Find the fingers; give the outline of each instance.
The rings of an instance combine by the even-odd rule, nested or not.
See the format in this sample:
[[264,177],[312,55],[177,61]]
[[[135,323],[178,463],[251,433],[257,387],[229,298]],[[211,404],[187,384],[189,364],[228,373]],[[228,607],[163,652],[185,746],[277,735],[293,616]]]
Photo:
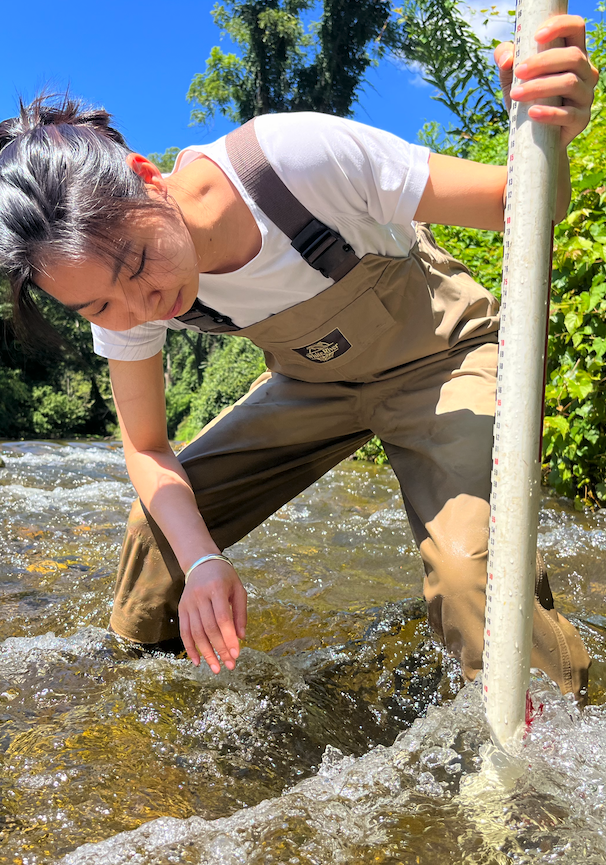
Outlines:
[[188,656],[194,665],[198,666],[200,662],[200,656],[196,648],[195,642],[191,632],[189,613],[180,607],[179,608],[179,624],[180,634],[186,651]]
[[220,665],[216,655],[206,635],[205,630],[199,615],[196,611],[190,612],[180,611],[179,612],[181,636],[188,655],[196,667],[200,662],[200,655],[204,658],[213,673],[218,674],[220,671]]
[[511,89],[510,94],[512,99],[525,102],[552,97],[560,97],[567,102],[582,108],[589,108],[591,104],[593,95],[593,88],[586,82],[572,72],[564,71],[560,74],[547,76],[539,78],[534,78],[517,85]]
[[[209,656],[203,652],[205,659],[214,672],[220,672],[220,667],[216,661],[216,652],[228,670],[233,670],[235,666],[234,660],[239,654],[239,643],[235,632],[229,605],[223,607],[221,603],[211,603],[208,601],[199,603],[199,614],[202,630],[198,632],[201,639],[214,648],[213,656],[209,661]],[[198,642],[198,635],[194,634],[198,646],[202,649],[202,645]],[[214,669],[215,664],[218,669]]]
[[535,40],[540,44],[544,44],[559,38],[564,39],[566,46],[575,46],[585,52],[585,21],[581,16],[573,15],[558,15],[547,20],[535,34]]
[[201,655],[215,674],[220,672],[220,659],[228,670],[233,670],[240,651],[239,638],[244,639],[246,626],[246,591],[232,567],[221,565],[213,574],[192,576],[183,594],[179,607],[179,615],[181,635],[189,658],[198,667]]
[[232,608],[236,634],[242,641],[245,637],[246,628],[247,622],[247,592],[239,581],[235,588],[232,600]]
[[494,58],[499,70],[511,70],[513,66],[514,52],[514,45],[510,42],[502,42],[494,49]]
[[577,135],[579,127],[585,120],[584,114],[578,109],[571,106],[567,107],[559,107],[551,106],[535,105],[530,107],[528,113],[531,119],[547,124],[561,127],[562,133],[562,140],[567,142]]
[[597,71],[589,62],[584,52],[580,48],[576,47],[555,48],[535,55],[516,66],[515,73],[519,79],[528,80],[551,75],[564,74],[573,75],[581,81],[593,87],[597,80],[598,75]]
[[499,70],[500,85],[503,96],[503,100],[508,114],[511,109],[511,103],[510,92],[513,80],[513,74],[514,48],[513,43],[508,42],[506,43],[500,43],[495,49],[494,54],[494,58]]
[[[534,104],[529,107],[528,114],[535,121],[561,127],[560,143],[565,147],[588,125],[594,90],[600,74],[588,60],[585,45],[585,21],[580,16],[558,15],[545,22],[534,35],[539,47],[560,39],[564,43],[563,47],[547,48],[524,60],[513,69],[513,47],[511,43],[503,43],[496,48],[494,54],[499,71],[504,100],[508,110],[511,100],[527,103],[534,103],[557,97],[563,102],[561,106]],[[517,79],[513,87],[513,73]]]

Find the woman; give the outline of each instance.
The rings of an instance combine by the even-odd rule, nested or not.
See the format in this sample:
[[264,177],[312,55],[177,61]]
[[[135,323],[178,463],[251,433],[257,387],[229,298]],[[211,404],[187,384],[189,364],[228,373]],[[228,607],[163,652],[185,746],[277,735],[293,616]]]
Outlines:
[[[216,144],[184,150],[167,179],[145,157],[129,152],[104,111],[82,113],[71,101],[55,107],[40,99],[0,127],[0,262],[12,285],[18,315],[31,329],[37,322],[28,289],[38,287],[92,322],[96,350],[108,358],[128,470],[141,502],[134,507],[123,549],[111,625],[124,638],[149,645],[181,637],[194,664],[203,656],[213,671],[234,667],[246,626],[246,593],[224,550],[374,434],[380,434],[397,475],[426,570],[425,592],[432,626],[472,680],[481,666],[497,325],[496,302],[416,223],[433,222],[502,230],[505,169],[437,155],[352,121],[312,114],[268,115]],[[161,348],[167,328],[189,327],[248,336],[265,349],[269,370],[242,400],[212,423],[176,458],[166,437]],[[561,127],[557,219],[565,216],[570,194],[566,146],[587,124],[597,73],[586,59],[582,18],[558,15],[535,34],[540,45],[562,36],[567,47],[545,51],[517,69],[525,83],[510,93],[522,102],[554,94],[565,98],[562,108],[534,105],[532,119]],[[555,612],[545,574],[538,572],[533,664],[544,668],[565,691],[583,697],[589,660],[575,629]],[[495,51],[506,91],[511,78],[512,46],[504,43]]]

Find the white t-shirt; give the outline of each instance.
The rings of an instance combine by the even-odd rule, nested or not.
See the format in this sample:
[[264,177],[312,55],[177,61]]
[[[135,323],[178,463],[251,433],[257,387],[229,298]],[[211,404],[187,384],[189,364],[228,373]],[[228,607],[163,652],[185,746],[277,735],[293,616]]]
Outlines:
[[[389,133],[351,120],[311,112],[263,115],[255,119],[255,130],[261,147],[274,170],[297,199],[319,220],[337,232],[349,243],[360,258],[367,253],[398,257],[407,256],[415,237],[413,219],[428,178],[429,149],[408,143]],[[224,137],[211,144],[192,146],[180,152],[174,170],[182,168],[201,154],[213,160],[233,182],[256,219],[262,238],[261,250],[252,260],[236,271],[218,274],[200,273],[198,297],[204,304],[229,317],[239,327],[250,325],[314,296],[333,283],[308,265],[291,245],[290,239],[271,222],[248,195],[229,161]],[[105,357],[122,360],[148,359],[162,349],[168,329],[198,329],[174,320],[149,322],[118,333],[92,324],[95,351]]]

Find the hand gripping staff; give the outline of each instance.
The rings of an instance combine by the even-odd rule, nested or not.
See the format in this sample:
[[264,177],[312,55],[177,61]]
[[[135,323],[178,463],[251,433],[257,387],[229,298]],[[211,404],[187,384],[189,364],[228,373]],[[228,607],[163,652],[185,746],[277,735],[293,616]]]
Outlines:
[[[502,299],[493,454],[486,616],[485,621],[483,691],[488,721],[497,745],[523,737],[530,664],[540,483],[545,366],[553,229],[555,210],[559,128],[531,121],[526,104],[515,102],[511,110],[506,194]],[[550,16],[567,13],[567,0],[517,0],[514,66],[538,51],[533,35]]]

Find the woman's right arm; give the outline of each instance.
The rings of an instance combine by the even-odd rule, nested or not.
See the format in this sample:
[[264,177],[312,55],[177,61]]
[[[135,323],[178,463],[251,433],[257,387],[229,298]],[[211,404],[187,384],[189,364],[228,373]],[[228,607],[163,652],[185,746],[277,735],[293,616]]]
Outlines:
[[[198,511],[193,491],[183,468],[173,452],[167,439],[162,354],[158,353],[154,357],[139,361],[109,361],[113,393],[122,435],[127,469],[132,482],[142,502],[166,537],[181,567],[185,572],[199,557],[219,551]],[[246,593],[236,573],[225,561],[211,560],[195,570],[188,581],[179,606],[180,630],[188,655],[195,664],[199,663],[201,654],[215,673],[220,669],[213,647],[230,670],[239,652],[238,637],[243,638],[246,624]]]

